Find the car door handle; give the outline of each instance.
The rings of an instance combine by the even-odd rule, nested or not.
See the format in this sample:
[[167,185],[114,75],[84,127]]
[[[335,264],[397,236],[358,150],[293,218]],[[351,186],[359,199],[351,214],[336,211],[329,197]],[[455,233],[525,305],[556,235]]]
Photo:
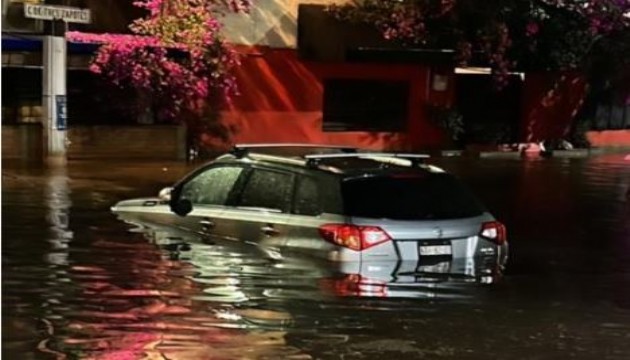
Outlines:
[[269,236],[274,236],[279,234],[279,231],[274,228],[274,227],[270,225],[266,225],[266,226],[261,227],[261,232],[266,235]]
[[215,227],[215,223],[208,219],[201,219],[199,223],[201,224],[203,228],[207,230]]

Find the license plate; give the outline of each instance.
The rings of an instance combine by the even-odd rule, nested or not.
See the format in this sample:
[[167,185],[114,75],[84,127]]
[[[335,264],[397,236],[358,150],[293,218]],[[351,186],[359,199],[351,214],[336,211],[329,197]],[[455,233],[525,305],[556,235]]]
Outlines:
[[427,256],[446,255],[450,255],[452,254],[451,247],[450,245],[430,245],[428,246],[421,246],[419,247],[419,251],[421,256]]

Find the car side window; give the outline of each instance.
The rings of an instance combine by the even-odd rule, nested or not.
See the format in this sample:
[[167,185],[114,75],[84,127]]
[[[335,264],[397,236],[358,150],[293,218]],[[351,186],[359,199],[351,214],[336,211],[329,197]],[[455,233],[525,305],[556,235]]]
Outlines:
[[313,216],[320,215],[322,211],[320,203],[318,185],[316,179],[304,176],[299,179],[295,196],[294,213],[298,215],[306,215]]
[[183,185],[181,197],[190,200],[193,204],[216,205],[225,205],[229,195],[233,187],[243,170],[243,167],[229,167],[228,166],[211,168],[202,172]]
[[272,209],[284,212],[288,211],[291,201],[293,186],[293,174],[257,169],[255,169],[251,174],[242,192],[237,206]]

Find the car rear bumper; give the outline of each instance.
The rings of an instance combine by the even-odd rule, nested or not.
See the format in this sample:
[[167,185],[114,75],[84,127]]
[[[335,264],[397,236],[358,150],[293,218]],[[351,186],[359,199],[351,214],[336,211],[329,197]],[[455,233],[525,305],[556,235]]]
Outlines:
[[[447,259],[455,263],[463,263],[471,259],[491,259],[503,267],[507,261],[508,249],[508,243],[500,245],[479,236],[472,236],[465,238],[455,239],[421,240],[392,241],[367,249],[358,251],[340,247],[336,247],[328,252],[325,257],[329,260],[340,262],[390,262],[394,261],[415,262],[431,262],[437,259]],[[421,249],[428,247],[436,246],[447,249],[446,253],[431,255],[425,255]]]

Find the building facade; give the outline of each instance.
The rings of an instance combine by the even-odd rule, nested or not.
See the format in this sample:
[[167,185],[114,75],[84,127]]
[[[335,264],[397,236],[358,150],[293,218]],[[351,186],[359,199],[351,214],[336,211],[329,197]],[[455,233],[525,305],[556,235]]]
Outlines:
[[[454,147],[453,131],[431,109],[442,108],[455,109],[462,119],[459,125],[464,133],[457,145],[535,142],[546,140],[574,139],[576,131],[575,116],[582,110],[589,85],[579,73],[537,73],[515,74],[505,90],[496,92],[488,71],[457,68],[448,49],[429,51],[399,48],[384,40],[369,26],[345,25],[335,21],[326,13],[325,7],[336,1],[324,0],[256,0],[250,14],[231,14],[226,19],[225,34],[231,42],[238,45],[243,56],[242,65],[237,71],[241,95],[223,113],[223,118],[230,126],[233,142],[306,142],[337,143],[382,149],[395,149],[415,151]],[[622,99],[625,95],[616,95],[597,103],[587,114],[591,118],[584,133],[594,146],[630,146],[630,103]]]
[[[257,142],[285,142],[341,144],[376,149],[415,151],[450,148],[464,144],[487,144],[529,142],[569,137],[574,125],[572,120],[581,107],[588,84],[577,74],[519,74],[514,76],[508,88],[499,94],[493,90],[490,76],[484,71],[456,68],[452,52],[447,49],[420,50],[397,47],[384,39],[370,26],[343,24],[333,19],[325,10],[332,0],[255,0],[248,14],[227,14],[224,19],[224,34],[241,55],[241,65],[235,70],[240,92],[221,112],[221,120],[228,132],[228,138],[210,133],[203,136],[208,147],[222,149],[234,143]],[[43,24],[23,18],[23,2],[43,2],[36,0],[3,0],[3,38],[2,71],[3,75],[2,124],[41,124],[41,40]],[[69,131],[85,126],[109,126],[119,132],[110,139],[125,139],[118,147],[124,152],[124,144],[136,141],[151,146],[150,138],[143,142],[141,132],[135,128],[131,137],[120,134],[120,127],[138,125],[137,114],[117,107],[116,96],[131,96],[108,87],[86,69],[96,47],[69,43],[68,48],[68,82]],[[104,0],[60,0],[46,2],[92,9],[93,22],[89,25],[69,24],[70,29],[88,32],[126,32],[128,24],[143,13],[128,1]],[[596,146],[630,145],[630,109],[626,103],[598,107],[597,130],[588,134]],[[465,134],[458,142],[453,140],[453,131],[435,109],[456,109],[461,119],[457,124]],[[70,142],[70,154],[85,153],[93,130],[86,130]],[[171,141],[184,138],[180,135],[164,137]],[[147,126],[142,130],[155,136]],[[100,153],[112,155],[101,149]]]
[[[24,3],[71,6],[91,10],[91,24],[67,23],[67,30],[100,33],[128,33],[128,25],[136,18],[142,16],[142,11],[132,5],[132,1],[104,0],[2,0],[2,155],[3,159],[17,159],[40,160],[45,154],[44,138],[46,134],[42,126],[46,123],[42,103],[43,77],[43,35],[47,29],[42,21],[24,18]],[[120,101],[121,98],[136,98],[138,94],[121,91],[102,80],[99,76],[87,70],[97,45],[68,42],[66,63],[67,121],[67,157],[72,158],[95,158],[104,157],[182,159],[186,156],[186,140],[185,129],[181,126],[155,125],[143,126],[142,119],[138,118],[136,109],[126,105],[130,101]]]
[[320,0],[256,0],[249,14],[230,14],[225,20],[225,34],[229,41],[238,45],[242,64],[236,71],[240,94],[222,113],[223,120],[230,126],[233,142],[296,142],[342,144],[379,149],[415,150],[441,147],[446,140],[444,131],[427,117],[427,104],[446,105],[452,101],[454,92],[452,67],[446,63],[422,61],[390,61],[368,56],[363,59],[352,59],[347,55],[363,46],[384,43],[377,32],[369,31],[362,35],[351,27],[343,27],[326,14],[325,7],[332,1]]

